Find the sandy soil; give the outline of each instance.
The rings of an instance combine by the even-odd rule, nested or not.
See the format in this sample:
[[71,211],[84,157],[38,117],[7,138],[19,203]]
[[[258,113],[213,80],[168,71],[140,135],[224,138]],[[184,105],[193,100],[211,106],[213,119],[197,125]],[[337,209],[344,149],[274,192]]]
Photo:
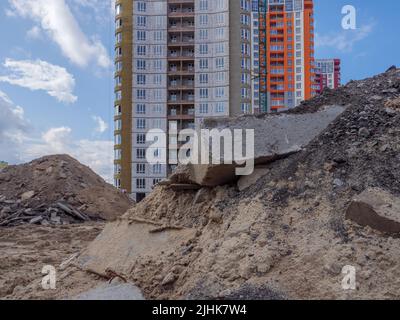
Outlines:
[[[59,266],[87,246],[101,231],[104,227],[104,223],[89,223],[55,227],[29,225],[10,228],[0,228],[0,299],[58,299],[69,298],[93,287],[98,283],[105,282],[100,278],[80,271],[70,266],[67,271],[63,270],[67,265]],[[56,268],[57,290],[43,290],[41,284],[43,276],[42,269],[46,265],[51,265]],[[70,279],[69,274],[74,272],[74,280]]]

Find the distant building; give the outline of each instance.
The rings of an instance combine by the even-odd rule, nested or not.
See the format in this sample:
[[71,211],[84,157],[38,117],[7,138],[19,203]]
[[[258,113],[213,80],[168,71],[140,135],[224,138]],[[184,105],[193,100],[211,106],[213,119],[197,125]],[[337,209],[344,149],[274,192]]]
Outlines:
[[160,129],[168,133],[174,133],[186,129],[194,128],[203,118],[232,116],[252,112],[252,45],[251,40],[252,4],[251,0],[117,0],[115,10],[116,14],[115,49],[115,185],[128,193],[138,202],[152,191],[153,186],[173,171],[176,162],[178,141],[172,139],[167,141],[168,152],[163,148],[154,149],[155,156],[167,153],[167,164],[147,164],[146,151],[150,144],[146,139],[146,133],[153,129]]
[[314,58],[314,9],[313,0],[259,0],[259,37],[260,99],[260,112],[280,112],[296,107],[303,101],[312,98],[316,93],[317,86],[315,81]]
[[341,59],[317,59],[315,64],[316,70],[316,77],[318,88],[316,93],[321,93],[326,88],[335,89],[341,86]]
[[0,170],[3,169],[8,166],[8,163],[3,161],[0,161]]

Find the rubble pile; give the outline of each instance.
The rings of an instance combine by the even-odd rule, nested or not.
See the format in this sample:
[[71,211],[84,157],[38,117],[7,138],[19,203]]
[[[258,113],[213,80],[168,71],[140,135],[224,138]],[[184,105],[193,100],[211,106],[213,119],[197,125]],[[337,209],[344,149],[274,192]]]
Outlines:
[[[120,279],[140,287],[146,299],[400,299],[400,219],[399,215],[400,197],[400,70],[392,66],[387,72],[365,80],[353,81],[336,90],[325,90],[323,94],[278,117],[307,119],[308,115],[335,107],[343,109],[326,123],[316,125],[319,129],[310,137],[305,136],[308,128],[293,122],[298,131],[298,135],[291,135],[292,124],[287,127],[288,144],[295,143],[297,136],[306,137],[295,151],[270,158],[268,162],[258,163],[252,175],[231,179],[231,171],[222,167],[212,173],[220,176],[211,183],[193,179],[205,168],[181,167],[167,180],[160,183],[148,197],[135,205],[115,221],[107,224],[99,236],[70,263],[52,296],[65,299],[70,293],[64,288],[71,288],[82,281],[82,271],[111,280]],[[244,116],[221,124],[216,121],[215,126],[229,126],[245,122],[250,127],[255,123],[271,123],[276,115]],[[345,290],[342,285],[344,277],[343,269],[350,266],[356,269],[356,290]],[[274,154],[260,146],[257,150],[258,154]],[[37,189],[14,190],[19,198],[26,192]],[[268,135],[263,135],[261,145],[268,145]],[[0,193],[11,198],[3,188]],[[57,197],[50,203],[59,203]]]
[[[107,225],[100,236],[81,254],[76,263],[81,269],[108,277],[117,275],[139,286],[147,298],[212,298],[216,299],[239,298],[301,299],[400,298],[400,282],[392,280],[400,278],[399,263],[400,247],[398,207],[400,192],[400,113],[397,107],[400,94],[400,70],[393,67],[384,73],[361,81],[353,81],[337,90],[325,90],[323,94],[286,113],[292,115],[302,115],[321,111],[330,106],[342,106],[345,110],[332,119],[309,143],[302,145],[301,150],[257,167],[253,174],[235,181],[223,182],[223,176],[219,185],[206,186],[187,180],[191,170],[182,166],[169,180],[160,184],[148,198],[137,204],[118,220]],[[343,279],[342,270],[344,266],[354,266],[357,271],[357,290],[345,291],[341,284]],[[247,116],[245,122],[264,120],[274,116],[261,115],[256,117]],[[213,172],[220,175],[230,174],[228,169]],[[376,197],[364,196],[373,192]],[[231,123],[244,121],[232,119]]]
[[123,194],[107,183],[90,169],[67,155],[56,155],[42,158],[27,164],[6,167],[0,173],[0,227],[9,227],[23,224],[60,225],[83,222],[91,220],[112,220],[125,212],[132,204],[128,196]]

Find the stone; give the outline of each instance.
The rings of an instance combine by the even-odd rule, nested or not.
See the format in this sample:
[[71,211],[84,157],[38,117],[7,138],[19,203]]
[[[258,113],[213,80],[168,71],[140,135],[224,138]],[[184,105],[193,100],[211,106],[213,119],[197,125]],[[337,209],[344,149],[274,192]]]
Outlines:
[[207,200],[208,190],[205,188],[201,188],[196,194],[193,200],[193,205],[202,203],[206,201]]
[[222,212],[218,211],[215,208],[209,215],[209,217],[211,221],[219,224],[223,222],[223,216]]
[[66,179],[67,177],[67,176],[64,172],[60,172],[59,175],[60,179]]
[[368,226],[380,232],[391,234],[400,234],[400,198],[393,195],[385,190],[378,188],[369,188],[354,198],[348,208],[346,214],[346,219],[351,220],[362,226]]
[[375,95],[371,97],[370,100],[378,101],[383,99],[383,97],[378,95]]
[[177,276],[172,272],[171,272],[167,274],[163,280],[161,284],[164,286],[170,285],[174,283],[177,279]]
[[363,127],[364,128],[360,128],[359,131],[359,135],[363,137],[368,138],[370,136],[370,132],[367,128]]
[[20,198],[22,202],[23,201],[26,201],[34,197],[35,196],[35,192],[33,191],[30,191],[23,193]]
[[3,207],[3,208],[0,213],[3,215],[11,213],[12,211],[11,207],[7,206]]
[[37,224],[42,222],[43,218],[42,216],[38,216],[33,218],[29,221],[29,224]]
[[333,183],[336,187],[340,187],[344,186],[344,182],[340,179],[336,178],[337,179],[334,179]]

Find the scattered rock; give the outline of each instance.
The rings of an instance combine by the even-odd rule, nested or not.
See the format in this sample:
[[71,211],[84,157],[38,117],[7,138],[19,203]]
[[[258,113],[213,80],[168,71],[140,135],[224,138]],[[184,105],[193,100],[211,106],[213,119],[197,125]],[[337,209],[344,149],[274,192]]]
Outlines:
[[43,219],[43,218],[42,216],[38,216],[33,218],[29,221],[29,224],[36,224],[40,223]]
[[341,187],[345,185],[345,184],[341,179],[337,178],[333,181],[334,186],[339,187]]
[[33,196],[34,198],[35,192],[33,191],[29,191],[24,193],[21,195],[21,201],[26,201],[32,198]]
[[170,285],[174,283],[175,283],[176,279],[177,281],[177,276],[172,272],[170,272],[170,273],[166,275],[164,279],[163,279],[161,284],[164,286]]
[[364,128],[360,128],[359,131],[359,135],[365,138],[368,138],[370,135],[370,131],[366,128],[362,127]]
[[384,190],[377,188],[371,188],[366,190],[356,197],[353,200],[347,210],[346,214],[346,218],[355,222],[362,226],[368,226],[379,231],[390,234],[400,234],[400,198],[396,197]]

